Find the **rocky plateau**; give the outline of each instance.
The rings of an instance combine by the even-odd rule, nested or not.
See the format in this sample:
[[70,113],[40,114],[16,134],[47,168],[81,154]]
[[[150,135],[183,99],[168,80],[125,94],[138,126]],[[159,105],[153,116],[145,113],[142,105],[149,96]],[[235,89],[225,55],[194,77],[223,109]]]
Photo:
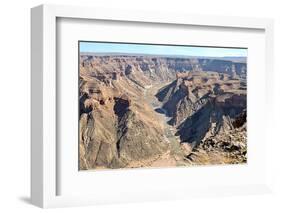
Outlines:
[[151,167],[164,167],[219,164],[247,163],[247,84],[246,80],[247,72],[247,65],[245,61],[221,58],[181,58],[165,56],[135,55],[96,55],[88,53],[80,53],[79,88],[79,170]]

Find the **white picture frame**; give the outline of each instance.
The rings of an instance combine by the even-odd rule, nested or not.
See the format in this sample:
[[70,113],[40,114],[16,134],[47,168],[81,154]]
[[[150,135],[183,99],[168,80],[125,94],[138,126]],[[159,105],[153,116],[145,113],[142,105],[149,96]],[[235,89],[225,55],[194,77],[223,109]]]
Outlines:
[[[146,196],[142,194],[126,196],[122,196],[115,194],[107,199],[103,197],[83,195],[58,195],[58,175],[60,167],[57,164],[58,155],[56,142],[57,140],[57,88],[59,83],[56,76],[57,66],[57,43],[56,39],[57,33],[57,18],[92,20],[114,20],[122,22],[149,23],[165,25],[197,26],[218,28],[221,27],[230,29],[255,29],[264,31],[265,37],[265,48],[264,57],[265,67],[264,72],[266,77],[264,80],[266,84],[265,90],[266,98],[265,100],[270,109],[272,102],[270,92],[273,87],[271,80],[273,77],[273,21],[270,19],[210,16],[166,13],[156,13],[144,11],[125,11],[108,9],[67,6],[42,5],[31,9],[31,56],[32,60],[31,67],[31,95],[32,99],[31,106],[31,194],[31,200],[33,204],[44,208],[51,207],[73,206],[80,205],[87,205],[103,203],[130,202],[137,202],[145,200],[159,200],[185,198],[197,196],[234,195],[271,192],[270,150],[268,144],[271,143],[269,131],[270,127],[270,111],[265,121],[266,125],[266,142],[264,146],[268,149],[264,156],[266,159],[266,169],[263,169],[266,179],[257,184],[239,184],[204,187],[196,186],[183,188],[190,191],[188,194],[175,188],[168,189],[174,192],[178,192],[176,196],[172,196],[165,194],[162,190],[157,191],[150,196]],[[157,172],[162,172],[159,168]]]

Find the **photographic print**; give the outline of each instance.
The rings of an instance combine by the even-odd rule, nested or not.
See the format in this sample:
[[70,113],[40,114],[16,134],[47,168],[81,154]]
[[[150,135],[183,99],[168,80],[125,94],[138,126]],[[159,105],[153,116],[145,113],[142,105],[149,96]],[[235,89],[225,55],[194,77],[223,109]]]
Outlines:
[[79,95],[79,170],[135,168],[148,168],[171,167],[200,165],[237,164],[247,163],[247,48],[190,46],[181,45],[147,44],[79,41],[79,83],[78,87]]

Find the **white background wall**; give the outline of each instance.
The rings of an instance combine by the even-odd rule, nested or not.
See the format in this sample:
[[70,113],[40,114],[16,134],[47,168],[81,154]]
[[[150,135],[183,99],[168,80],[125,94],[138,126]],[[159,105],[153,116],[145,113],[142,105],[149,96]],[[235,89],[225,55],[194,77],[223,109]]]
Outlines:
[[[267,17],[275,18],[275,83],[275,90],[272,91],[275,98],[275,128],[273,132],[275,140],[271,142],[274,147],[273,154],[275,170],[275,192],[271,195],[248,196],[219,198],[207,198],[178,201],[150,203],[129,204],[74,208],[66,210],[70,212],[84,211],[89,212],[166,212],[269,212],[276,212],[281,210],[281,167],[279,163],[281,159],[281,140],[279,136],[280,126],[280,112],[281,106],[280,97],[281,64],[279,58],[281,54],[281,14],[279,0],[262,0],[258,1],[242,0],[234,0],[230,1],[222,0],[177,0],[163,1],[141,0],[137,1],[129,0],[106,0],[102,1],[92,0],[82,0],[78,1],[70,0],[43,1],[37,0],[2,0],[0,8],[0,28],[0,43],[1,64],[0,73],[0,140],[0,163],[1,167],[0,182],[0,212],[36,212],[41,210],[29,204],[30,152],[30,49],[30,8],[43,3],[49,3],[107,7],[129,9],[182,12],[194,14],[210,14],[236,16]],[[64,209],[46,210],[60,213]]]

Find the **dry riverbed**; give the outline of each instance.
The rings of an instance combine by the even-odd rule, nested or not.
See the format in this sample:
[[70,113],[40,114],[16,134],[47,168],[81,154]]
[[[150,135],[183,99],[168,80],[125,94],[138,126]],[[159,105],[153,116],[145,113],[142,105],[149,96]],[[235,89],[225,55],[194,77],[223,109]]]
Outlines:
[[151,85],[146,87],[144,93],[144,98],[146,102],[150,105],[156,114],[159,121],[163,124],[164,128],[164,136],[165,140],[169,145],[169,150],[161,156],[152,162],[151,162],[150,166],[155,167],[162,167],[183,166],[190,165],[190,163],[184,159],[183,147],[181,147],[180,140],[179,136],[175,136],[176,130],[177,131],[175,127],[168,124],[168,121],[172,118],[168,116],[167,115],[166,110],[162,108],[163,103],[159,101],[155,96],[159,90],[168,84],[170,84],[170,82],[165,82],[167,83],[160,83]]

